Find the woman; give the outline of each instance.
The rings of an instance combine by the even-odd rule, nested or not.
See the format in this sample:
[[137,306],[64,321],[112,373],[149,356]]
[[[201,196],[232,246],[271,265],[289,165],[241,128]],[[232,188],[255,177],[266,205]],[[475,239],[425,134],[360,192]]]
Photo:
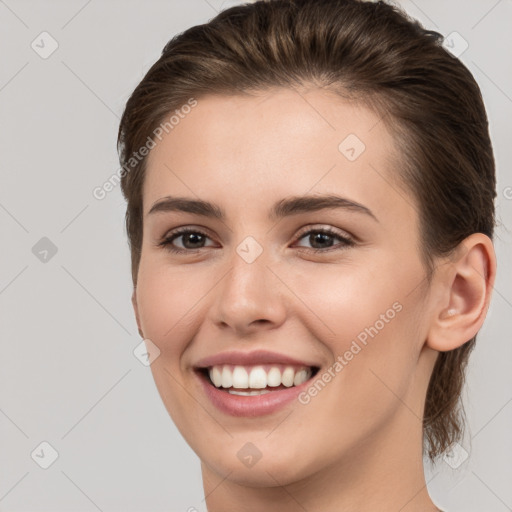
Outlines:
[[172,39],[128,100],[119,130],[122,188],[128,204],[126,219],[132,257],[133,305],[139,329],[151,355],[153,377],[168,412],[200,460],[208,511],[439,511],[426,490],[422,453],[435,460],[460,438],[463,427],[459,402],[466,364],[489,305],[497,265],[493,248],[495,171],[486,115],[478,86],[468,70],[442,47],[441,35],[426,30],[391,5],[350,0],[272,0],[234,7]]

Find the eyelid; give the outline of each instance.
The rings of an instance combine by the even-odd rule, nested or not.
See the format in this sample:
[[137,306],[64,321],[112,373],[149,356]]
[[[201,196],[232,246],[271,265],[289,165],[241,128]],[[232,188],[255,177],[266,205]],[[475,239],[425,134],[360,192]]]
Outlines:
[[[296,240],[311,231],[315,230],[331,232],[333,234],[356,241],[358,238],[347,231],[329,225],[311,224],[303,227],[299,231],[295,236],[295,240]],[[172,229],[166,232],[160,240],[165,240],[179,233],[180,234],[186,233],[190,231],[196,231],[205,235],[211,238],[213,238],[210,233],[209,229],[205,227],[197,225],[184,225]]]
[[166,231],[164,235],[162,236],[162,240],[167,239],[179,233],[181,234],[185,232],[185,233],[190,231],[202,233],[206,235],[211,238],[213,233],[207,228],[203,226],[199,225],[185,225],[179,226]]
[[[318,249],[299,246],[299,250],[303,250],[307,252],[325,253],[338,250],[355,245],[357,238],[345,231],[330,225],[313,225],[304,226],[294,237],[294,244],[301,240],[306,235],[312,232],[320,232],[337,238],[343,242],[332,247]],[[161,240],[157,241],[156,245],[174,253],[181,254],[195,254],[201,250],[212,246],[196,248],[198,249],[184,249],[173,247],[172,242],[181,236],[190,233],[197,233],[202,235],[211,240],[214,238],[210,236],[208,228],[201,227],[197,227],[193,225],[187,225],[175,228],[169,231],[163,236]]]
[[211,240],[213,240],[213,238],[210,234],[207,228],[190,225],[178,227],[166,232],[161,239],[157,240],[155,244],[156,245],[172,252],[181,253],[193,253],[208,247],[204,247],[196,249],[184,249],[172,247],[171,242],[172,242],[181,236],[190,233],[198,233]]
[[339,228],[334,227],[330,225],[326,225],[312,224],[313,225],[308,225],[301,229],[295,237],[296,241],[297,240],[303,237],[303,236],[311,231],[321,231],[347,239],[355,241],[357,237],[355,237],[346,231]]
[[330,247],[317,249],[319,248],[297,246],[298,250],[305,253],[325,254],[329,254],[332,252],[338,252],[356,245],[356,241],[355,237],[346,232],[330,226],[322,226],[308,225],[296,235],[294,245],[307,235],[315,232],[325,234],[334,238],[338,238],[339,242]]

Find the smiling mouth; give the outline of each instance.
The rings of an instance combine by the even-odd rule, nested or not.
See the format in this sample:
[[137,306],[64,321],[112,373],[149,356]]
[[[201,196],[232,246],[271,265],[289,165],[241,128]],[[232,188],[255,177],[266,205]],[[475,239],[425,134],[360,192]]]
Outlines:
[[223,364],[198,369],[205,379],[218,390],[226,392],[232,395],[247,396],[257,396],[299,386],[316,375],[320,371],[318,367],[276,364],[258,365],[235,365]]

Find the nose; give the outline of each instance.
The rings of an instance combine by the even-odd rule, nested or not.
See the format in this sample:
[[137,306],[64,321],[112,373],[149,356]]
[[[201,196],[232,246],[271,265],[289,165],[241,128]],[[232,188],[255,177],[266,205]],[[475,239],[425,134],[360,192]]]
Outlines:
[[217,327],[226,331],[231,330],[234,337],[243,337],[262,330],[276,329],[286,320],[286,289],[274,270],[270,268],[264,251],[256,260],[250,263],[244,260],[235,250],[229,263],[230,268],[215,288],[214,303],[210,311],[210,315]]

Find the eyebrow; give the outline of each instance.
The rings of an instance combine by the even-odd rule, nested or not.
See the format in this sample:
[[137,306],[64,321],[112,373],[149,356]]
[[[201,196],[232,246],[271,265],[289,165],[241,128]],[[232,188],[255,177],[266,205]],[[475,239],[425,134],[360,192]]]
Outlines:
[[[314,212],[325,209],[343,209],[366,214],[378,222],[378,220],[369,208],[357,202],[335,195],[330,194],[326,195],[293,196],[281,199],[273,205],[269,213],[269,219],[273,221],[289,216],[303,213]],[[185,212],[225,221],[226,215],[224,211],[218,205],[204,200],[181,197],[166,196],[154,203],[147,215],[149,215],[160,212],[167,212],[174,211]]]

